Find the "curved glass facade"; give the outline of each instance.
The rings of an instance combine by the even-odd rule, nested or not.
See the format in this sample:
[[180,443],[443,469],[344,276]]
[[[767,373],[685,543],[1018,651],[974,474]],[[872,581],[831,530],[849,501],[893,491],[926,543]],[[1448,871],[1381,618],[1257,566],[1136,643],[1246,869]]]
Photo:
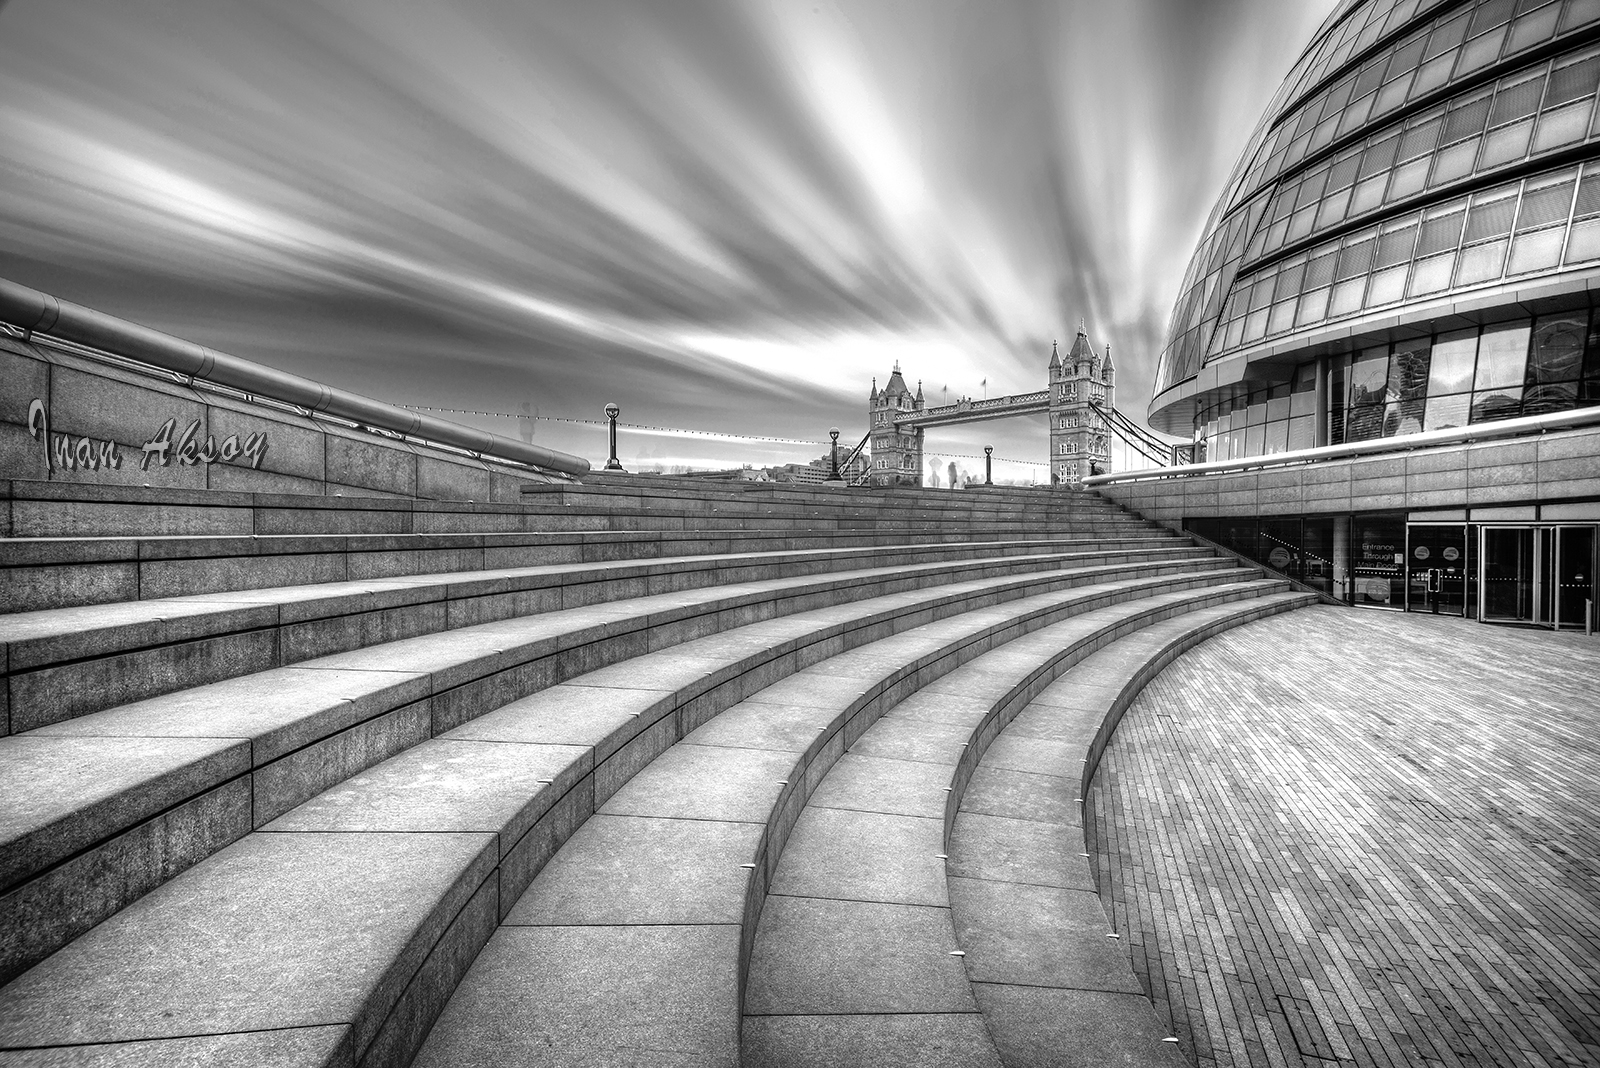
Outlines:
[[[1279,350],[1301,332],[1388,309],[1404,317],[1406,305],[1581,270],[1600,271],[1600,162],[1600,115],[1594,106],[1600,81],[1600,0],[1352,0],[1334,11],[1294,66],[1238,163],[1186,273],[1157,372],[1156,394],[1191,378],[1211,360],[1269,346]],[[1194,410],[1196,431],[1212,420]]]

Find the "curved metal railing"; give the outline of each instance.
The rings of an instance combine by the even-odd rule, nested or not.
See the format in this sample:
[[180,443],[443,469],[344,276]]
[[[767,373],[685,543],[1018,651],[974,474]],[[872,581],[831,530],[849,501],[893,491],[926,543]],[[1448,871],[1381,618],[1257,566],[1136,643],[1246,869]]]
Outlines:
[[1169,479],[1309,464],[1329,460],[1406,451],[1428,447],[1527,435],[1600,424],[1600,406],[1593,406],[1393,437],[1370,439],[1357,442],[1227,460],[1183,465],[1152,470],[1093,476],[1083,479],[1084,485],[1090,486],[1158,479]]
[[448,445],[484,456],[582,476],[591,469],[586,459],[427,415],[220,352],[5,280],[0,278],[0,320],[26,331],[102,350],[173,372],[382,430]]

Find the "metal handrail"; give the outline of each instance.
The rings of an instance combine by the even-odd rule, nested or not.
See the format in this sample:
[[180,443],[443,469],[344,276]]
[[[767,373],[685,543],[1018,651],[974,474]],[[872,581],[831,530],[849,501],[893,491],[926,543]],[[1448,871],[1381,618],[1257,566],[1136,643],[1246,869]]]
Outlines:
[[1119,473],[1086,477],[1082,484],[1089,486],[1169,478],[1195,477],[1213,474],[1302,465],[1343,458],[1406,451],[1433,446],[1517,436],[1600,424],[1600,405],[1488,422],[1395,437],[1391,437],[1221,461],[1182,465],[1150,471]]
[[255,363],[0,279],[0,320],[26,331],[100,349],[195,379],[201,379],[382,430],[427,439],[486,456],[582,476],[591,469],[586,459],[427,415]]

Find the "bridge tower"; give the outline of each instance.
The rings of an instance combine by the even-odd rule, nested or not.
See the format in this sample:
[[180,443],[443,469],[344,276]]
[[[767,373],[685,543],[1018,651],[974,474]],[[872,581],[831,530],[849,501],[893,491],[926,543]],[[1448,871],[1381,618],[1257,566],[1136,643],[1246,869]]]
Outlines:
[[924,402],[920,381],[914,396],[904,381],[897,361],[888,383],[880,392],[874,379],[869,401],[869,422],[871,437],[871,465],[868,484],[875,486],[921,485],[924,430],[920,428],[900,428],[895,425],[896,414],[923,410]]
[[1109,428],[1090,406],[1091,401],[1106,409],[1112,407],[1114,395],[1114,370],[1108,345],[1103,358],[1095,352],[1080,320],[1080,329],[1067,355],[1063,358],[1053,342],[1049,368],[1050,463],[1053,483],[1075,484],[1095,471],[1109,473],[1111,464]]

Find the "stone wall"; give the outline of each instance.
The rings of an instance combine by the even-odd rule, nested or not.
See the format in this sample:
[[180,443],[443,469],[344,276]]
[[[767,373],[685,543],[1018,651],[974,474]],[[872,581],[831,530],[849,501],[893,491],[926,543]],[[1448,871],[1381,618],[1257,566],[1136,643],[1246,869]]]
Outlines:
[[1305,515],[1378,511],[1455,512],[1460,519],[1600,519],[1600,427],[1588,427],[1522,437],[1415,449],[1274,468],[1100,485],[1095,487],[1103,495],[1170,527],[1180,528],[1184,517],[1247,515]]
[[341,495],[472,501],[518,501],[522,484],[552,480],[529,469],[480,461],[281,410],[6,338],[0,338],[0,480],[25,480],[69,484],[326,496]]

